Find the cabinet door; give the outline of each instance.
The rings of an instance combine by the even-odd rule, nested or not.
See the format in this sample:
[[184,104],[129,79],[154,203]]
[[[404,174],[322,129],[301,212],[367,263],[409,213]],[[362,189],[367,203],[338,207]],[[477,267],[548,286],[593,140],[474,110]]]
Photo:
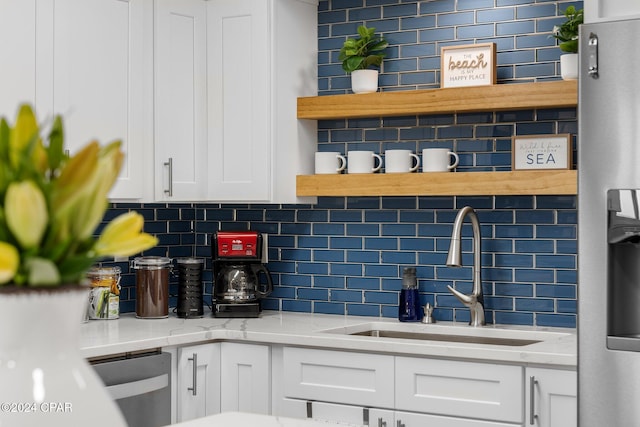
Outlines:
[[284,379],[283,393],[285,397],[289,397],[349,404],[353,405],[382,407],[392,408],[394,403],[394,357],[387,355],[285,347],[283,353]]
[[[46,27],[53,26],[51,53],[42,55],[42,64],[38,64],[38,72],[50,65],[48,61],[53,60],[51,72],[52,86],[50,97],[44,94],[39,106],[40,112],[62,114],[65,120],[66,146],[72,154],[89,141],[96,139],[103,144],[120,138],[126,157],[120,176],[112,193],[111,198],[141,198],[143,194],[143,183],[144,135],[142,122],[143,108],[143,26],[144,6],[142,0],[58,0],[45,4],[41,22]],[[47,92],[49,88],[45,85],[37,89]]]
[[396,373],[395,400],[397,409],[442,415],[521,423],[523,412],[523,369],[518,366],[496,365],[492,364],[405,357],[396,357]]
[[220,343],[212,343],[179,348],[178,354],[177,421],[183,421],[219,413],[220,409]]
[[270,368],[271,364],[269,346],[264,345],[223,342],[221,346],[221,412],[231,411],[246,412],[261,414],[270,414],[271,394]]
[[155,17],[155,101],[155,129],[154,136],[156,165],[155,192],[156,200],[203,200],[207,193],[207,178],[206,65],[206,2],[202,0],[156,0]]
[[36,0],[0,0],[0,37],[3,41],[0,45],[0,58],[2,58],[2,67],[0,83],[0,116],[5,117],[12,123],[15,119],[18,105],[26,102],[34,105],[36,100]]
[[[421,427],[427,426],[450,427],[519,427],[521,424],[516,425],[492,421],[479,420],[466,418],[461,418],[441,416],[407,412],[395,412],[395,423],[393,427]],[[392,427],[391,424],[387,424],[388,427]]]
[[294,418],[305,418],[332,423],[338,423],[342,425],[357,426],[362,426],[395,427],[394,422],[394,410],[375,408],[371,408],[364,406],[357,406],[307,400],[293,399],[284,398],[282,407],[284,412],[278,415]]
[[251,0],[217,0],[208,2],[207,28],[208,72],[209,176],[209,199],[219,201],[269,201],[271,184],[272,130],[270,124],[271,117],[270,98],[271,78],[270,47],[271,43],[268,23],[270,2]]
[[550,427],[577,427],[577,376],[575,371],[570,371],[536,368],[526,368],[526,375],[527,384],[526,391],[526,399],[527,405],[525,413],[527,426]]

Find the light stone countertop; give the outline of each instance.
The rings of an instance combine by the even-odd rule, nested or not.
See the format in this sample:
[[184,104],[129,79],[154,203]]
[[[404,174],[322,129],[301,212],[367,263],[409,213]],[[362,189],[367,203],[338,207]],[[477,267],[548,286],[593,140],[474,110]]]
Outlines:
[[323,421],[319,421],[307,419],[298,419],[274,416],[252,414],[248,413],[228,412],[196,419],[176,424],[174,426],[187,427],[328,427],[341,425],[345,427],[345,424],[340,424]]
[[[393,319],[368,317],[265,311],[257,318],[218,319],[211,316],[210,312],[205,311],[205,317],[197,319],[182,319],[173,314],[165,319],[137,319],[134,314],[125,314],[116,320],[92,320],[82,325],[80,341],[81,352],[84,357],[91,358],[164,347],[170,347],[217,341],[228,341],[249,342],[412,356],[429,356],[439,358],[549,366],[573,368],[577,365],[577,337],[574,329],[497,325],[474,328],[464,323],[440,322],[435,324],[403,323]],[[370,329],[389,329],[397,331],[424,332],[454,336],[494,337],[524,339],[540,341],[529,345],[516,346],[485,344],[476,344],[465,342],[386,338],[347,335],[347,333]]]

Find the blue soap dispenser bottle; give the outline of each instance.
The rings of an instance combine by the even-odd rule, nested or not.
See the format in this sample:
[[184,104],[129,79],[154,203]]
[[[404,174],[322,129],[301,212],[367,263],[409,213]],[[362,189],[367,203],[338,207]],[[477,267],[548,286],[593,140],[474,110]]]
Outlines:
[[403,279],[402,288],[400,294],[400,298],[398,319],[402,322],[420,322],[422,319],[422,307],[420,303],[418,286],[416,276],[416,269],[413,267],[408,267],[403,269]]

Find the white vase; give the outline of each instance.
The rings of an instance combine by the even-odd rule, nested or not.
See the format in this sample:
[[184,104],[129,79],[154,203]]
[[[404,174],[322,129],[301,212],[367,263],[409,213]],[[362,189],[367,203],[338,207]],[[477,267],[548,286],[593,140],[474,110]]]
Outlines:
[[560,56],[560,67],[561,75],[562,79],[567,80],[574,80],[578,78],[578,60],[579,58],[577,53],[568,53]]
[[38,427],[43,426],[127,426],[125,421],[116,403],[112,400],[100,379],[79,352],[79,337],[81,324],[87,302],[88,292],[86,288],[74,287],[45,290],[17,290],[13,292],[6,288],[0,288],[0,426]]
[[357,94],[364,93],[370,93],[378,91],[378,70],[368,69],[363,70],[356,70],[351,73],[351,79],[352,91]]

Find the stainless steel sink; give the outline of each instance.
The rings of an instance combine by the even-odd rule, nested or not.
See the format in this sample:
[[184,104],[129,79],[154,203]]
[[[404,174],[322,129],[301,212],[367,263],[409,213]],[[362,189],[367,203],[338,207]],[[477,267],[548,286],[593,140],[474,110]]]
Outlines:
[[457,326],[440,323],[429,325],[418,323],[388,322],[381,321],[356,324],[320,331],[326,333],[380,340],[384,339],[421,341],[439,343],[490,345],[509,347],[522,347],[543,342],[555,341],[571,335],[565,332],[545,330],[530,330],[505,327],[494,327],[490,326],[479,328],[473,328],[466,326]]
[[410,332],[386,330],[379,330],[375,329],[351,333],[349,335],[391,338],[436,341],[470,343],[509,346],[524,346],[541,342],[540,340],[480,336],[458,335],[449,335],[433,333],[414,332]]

